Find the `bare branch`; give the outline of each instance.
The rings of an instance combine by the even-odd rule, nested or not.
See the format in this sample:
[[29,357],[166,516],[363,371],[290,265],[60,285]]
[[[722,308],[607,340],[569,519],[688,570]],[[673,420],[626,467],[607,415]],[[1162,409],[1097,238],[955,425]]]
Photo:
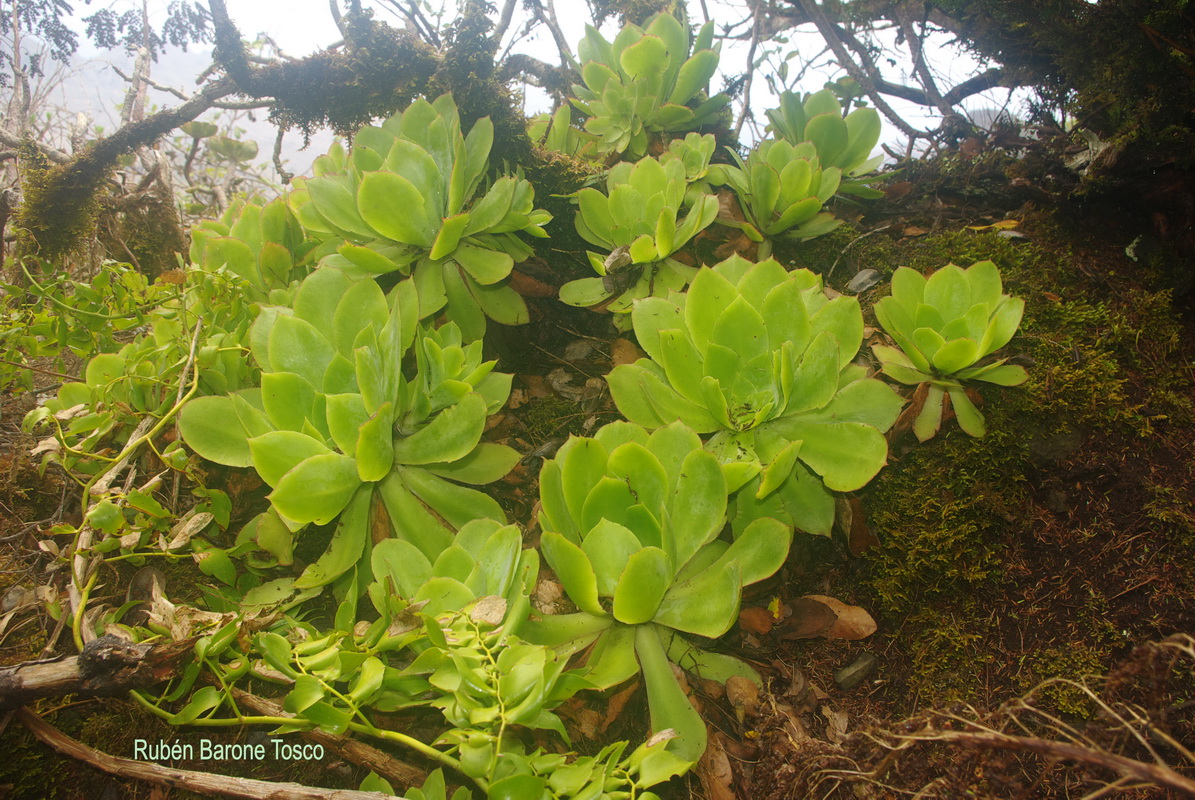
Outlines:
[[912,21],[902,12],[898,11],[898,24],[908,46],[913,62],[914,73],[920,80],[927,97],[942,115],[950,115],[953,111],[951,105],[946,102],[941,94],[924,58],[923,48],[926,32],[923,26],[920,35],[915,31]]
[[498,79],[505,83],[521,76],[533,78],[529,82],[555,95],[562,96],[568,92],[572,72],[566,68],[555,66],[524,54],[516,54],[507,58],[497,72]]
[[119,695],[136,688],[147,688],[176,674],[183,664],[191,658],[194,640],[155,645],[128,642],[113,636],[104,636],[89,642],[79,656],[63,656],[26,662],[9,667],[0,668],[0,708],[15,708],[39,698],[56,697],[68,694],[87,696],[108,696]]
[[[118,76],[127,82],[132,83],[138,81],[150,87],[160,91],[168,93],[185,102],[191,98],[180,90],[172,87],[157,83],[146,75],[137,77],[136,70],[133,76],[127,75],[118,67],[114,65],[109,65]],[[137,63],[140,64],[140,58]]]
[[[427,776],[425,771],[392,756],[367,744],[344,735],[331,734],[317,728],[300,732],[306,739],[322,744],[347,760],[366,767],[391,781],[407,786],[422,785]],[[272,701],[233,687],[232,692],[236,702],[259,714],[270,716],[289,717],[294,716]]]
[[[33,142],[34,146],[47,158],[51,161],[58,164],[66,164],[71,162],[73,156],[39,142]],[[24,139],[0,127],[0,145],[12,148],[19,148],[26,143]]]
[[345,34],[345,29],[343,23],[343,18],[337,0],[328,0],[329,8],[335,24],[343,37]]
[[1195,781],[1185,777],[1164,764],[1150,764],[1116,754],[1097,750],[1075,744],[1031,737],[1017,736],[993,732],[942,731],[934,734],[932,740],[955,742],[972,746],[999,749],[1026,750],[1036,752],[1050,757],[1077,761],[1115,771],[1123,776],[1143,780],[1181,792],[1195,797]]
[[491,37],[496,43],[501,41],[510,25],[517,0],[505,0],[496,26]]
[[827,18],[817,0],[793,0],[796,6],[813,21],[824,39],[834,53],[840,65],[862,87],[877,108],[898,128],[910,139],[924,137],[926,133],[915,129],[896,113],[882,96],[873,77],[879,78],[881,73],[865,50],[859,55],[865,66],[861,68],[851,56],[843,42],[848,34]]
[[285,132],[283,128],[279,128],[275,141],[272,156],[273,163],[281,178],[284,185],[289,185],[290,181],[295,175],[282,166],[281,156],[282,145]]
[[578,72],[580,68],[559,25],[553,0],[546,0],[547,4],[546,12],[541,0],[531,0],[530,5],[536,18],[548,28],[551,33],[561,57],[561,64],[569,66]]
[[751,41],[746,61],[747,75],[744,87],[743,108],[734,128],[734,138],[739,139],[744,124],[751,111],[751,93],[755,69],[755,54],[760,41],[761,25],[761,16],[757,13],[752,14],[753,21],[751,33]]

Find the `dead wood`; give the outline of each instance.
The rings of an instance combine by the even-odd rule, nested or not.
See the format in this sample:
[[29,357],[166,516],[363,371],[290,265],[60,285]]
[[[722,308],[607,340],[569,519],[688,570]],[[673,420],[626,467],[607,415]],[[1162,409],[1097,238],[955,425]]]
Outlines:
[[166,644],[133,643],[110,635],[105,635],[88,643],[79,656],[63,656],[26,662],[15,666],[0,668],[0,709],[18,707],[36,699],[71,694],[86,696],[110,696],[122,694],[132,689],[149,687],[174,675],[193,651],[194,639]]

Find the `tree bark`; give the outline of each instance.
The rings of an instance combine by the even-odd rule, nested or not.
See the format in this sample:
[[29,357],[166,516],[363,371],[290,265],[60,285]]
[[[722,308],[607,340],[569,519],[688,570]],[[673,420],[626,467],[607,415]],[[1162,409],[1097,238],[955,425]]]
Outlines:
[[16,666],[0,668],[0,709],[19,707],[37,699],[72,694],[88,696],[110,696],[123,694],[131,689],[146,688],[171,677],[190,656],[194,643],[193,639],[172,643],[155,645],[129,642],[107,634],[87,644],[79,656],[64,656],[22,663]]

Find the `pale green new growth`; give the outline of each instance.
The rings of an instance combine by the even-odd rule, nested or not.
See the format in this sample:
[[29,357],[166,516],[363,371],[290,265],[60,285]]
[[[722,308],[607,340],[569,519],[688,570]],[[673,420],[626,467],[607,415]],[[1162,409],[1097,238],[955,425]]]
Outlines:
[[981,261],[964,270],[951,263],[928,278],[904,266],[893,273],[892,294],[875,304],[876,316],[901,349],[877,345],[872,348],[886,375],[907,385],[928,384],[925,402],[912,427],[921,442],[933,437],[940,427],[946,395],[962,429],[973,437],[985,434],[984,419],[963,388],[963,381],[975,380],[1010,386],[1024,382],[1028,375],[1022,367],[1005,363],[1007,359],[978,363],[1010,341],[1020,324],[1025,301],[1004,294],[998,268],[990,261]]
[[414,276],[421,313],[426,318],[444,307],[469,341],[482,338],[486,317],[510,326],[528,322],[526,304],[506,283],[514,264],[531,256],[531,248],[515,234],[520,231],[539,238],[548,236],[542,227],[552,219],[547,212],[533,207],[534,193],[530,183],[519,177],[504,175],[480,193],[493,141],[493,125],[487,117],[478,121],[466,136],[462,135],[458,113],[451,96],[445,95],[430,103],[422,98],[376,127],[367,125],[358,131],[347,156],[338,144],[315,162],[316,177],[296,180],[288,200],[305,228],[325,241],[318,251],[324,264],[338,267],[358,277],[397,271]]
[[692,130],[716,122],[730,101],[725,93],[706,98],[705,92],[719,61],[718,49],[713,47],[714,24],[706,23],[691,42],[688,28],[669,13],[659,13],[650,20],[645,30],[636,25],[626,25],[612,42],[607,42],[595,28],[586,25],[586,35],[578,47],[583,85],[573,85],[573,105],[589,117],[584,128],[598,137],[597,148],[600,153],[624,153],[634,160],[646,155],[652,136]]

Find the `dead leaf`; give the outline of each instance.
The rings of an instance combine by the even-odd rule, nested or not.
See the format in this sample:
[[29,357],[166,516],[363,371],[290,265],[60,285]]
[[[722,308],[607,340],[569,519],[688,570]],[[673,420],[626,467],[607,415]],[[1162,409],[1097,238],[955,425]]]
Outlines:
[[885,199],[890,202],[904,198],[911,193],[914,187],[913,183],[909,181],[899,181],[888,185],[884,190]]
[[851,518],[846,527],[846,545],[852,556],[857,558],[872,548],[880,547],[880,540],[868,524],[868,515],[863,509],[863,501],[852,495],[846,498],[847,505],[851,512]]
[[611,344],[611,359],[614,366],[632,363],[646,356],[641,349],[628,339],[622,338],[617,338]]
[[922,236],[928,234],[930,230],[917,226],[909,226],[903,229],[903,236],[913,237]]
[[535,375],[519,375],[518,378],[526,388],[530,399],[543,399],[551,396],[551,389],[546,380],[543,376]]
[[959,144],[959,155],[964,160],[972,160],[983,151],[983,141],[977,137],[967,137]]
[[1053,302],[1060,302],[1061,298],[1058,294],[1047,291],[1043,291],[1043,296],[1047,299]]
[[737,195],[730,191],[726,190],[721,190],[716,193],[719,206],[717,219],[726,221],[739,222],[745,222],[746,218],[742,211]]
[[56,437],[47,437],[42,440],[30,451],[30,455],[35,456],[45,452],[53,453],[57,453],[61,451],[61,446]]
[[965,226],[970,230],[978,231],[993,230],[1008,230],[1016,228],[1020,224],[1021,220],[1007,219],[986,225],[974,226]]
[[837,615],[829,606],[815,599],[804,597],[792,603],[790,616],[778,626],[781,631],[781,639],[795,639],[812,638],[824,635],[826,631],[830,630],[837,620]]
[[705,797],[711,800],[737,800],[736,795],[732,788],[734,777],[729,760],[721,743],[719,733],[709,737],[708,745],[697,766],[697,773],[703,785]]
[[472,621],[496,626],[500,624],[505,616],[507,608],[507,601],[500,596],[488,595],[478,599],[468,614]]
[[88,408],[88,404],[77,404],[69,408],[60,411],[54,414],[55,419],[62,421],[67,421],[84,413]]
[[914,389],[911,401],[903,410],[892,427],[886,435],[889,443],[895,442],[905,433],[911,431],[913,423],[921,412],[928,397],[929,383],[921,383]]
[[189,543],[191,539],[205,528],[208,524],[214,520],[214,515],[209,512],[192,513],[185,516],[173,526],[170,532],[170,539],[165,549],[171,551],[178,549]]
[[523,389],[513,389],[510,394],[507,401],[507,407],[512,410],[516,409],[527,402],[529,398],[527,391]]
[[595,710],[586,706],[582,700],[574,697],[558,709],[558,713],[571,723],[568,730],[578,732],[582,738],[593,740],[598,736],[598,729],[601,723],[601,715]]
[[849,716],[845,711],[836,711],[826,704],[821,706],[820,712],[827,722],[826,736],[829,741],[835,744],[841,744],[846,738]]
[[512,270],[508,280],[509,287],[524,297],[547,298],[555,298],[558,294],[557,288],[517,270]]
[[726,682],[726,690],[727,698],[734,709],[736,715],[741,725],[746,717],[755,715],[759,707],[759,688],[754,681],[742,676],[735,675],[730,677]]
[[775,620],[772,614],[768,609],[759,607],[748,607],[740,610],[739,623],[743,629],[754,634],[763,635],[770,633],[774,626]]
[[607,704],[607,709],[598,729],[600,733],[605,733],[608,728],[618,717],[627,703],[639,688],[639,681],[634,681],[631,685],[611,696]]
[[832,597],[820,595],[810,595],[800,599],[805,600],[812,600],[823,604],[832,610],[836,615],[837,619],[829,629],[823,634],[824,638],[831,639],[859,640],[868,637],[877,630],[877,625],[869,613],[861,607],[847,604]]
[[573,382],[576,376],[563,368],[559,367],[549,372],[546,377],[549,385],[561,398],[574,402],[580,402],[584,394],[584,388],[574,385]]
[[563,360],[570,363],[574,363],[585,360],[593,354],[594,350],[593,344],[584,339],[575,339],[567,344],[564,348],[562,355]]

